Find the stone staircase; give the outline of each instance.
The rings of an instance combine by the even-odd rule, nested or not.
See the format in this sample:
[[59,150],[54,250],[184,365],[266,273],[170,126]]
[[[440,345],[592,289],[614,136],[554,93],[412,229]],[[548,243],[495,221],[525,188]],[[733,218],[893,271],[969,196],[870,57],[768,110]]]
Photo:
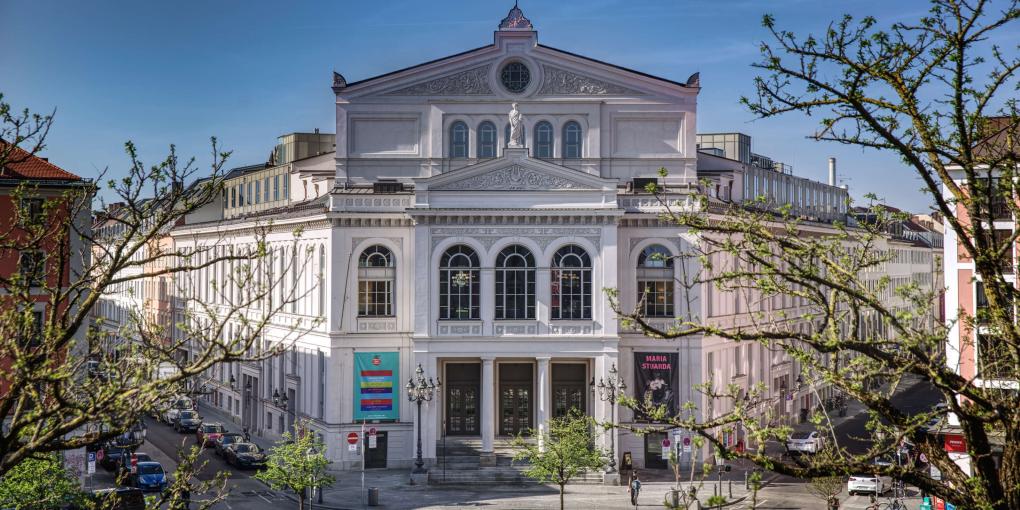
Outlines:
[[[494,444],[495,464],[481,465],[481,438],[452,438],[448,437],[444,440],[440,439],[437,443],[437,464],[429,469],[428,484],[441,485],[525,485],[539,483],[523,474],[528,465],[520,461],[514,462],[512,458],[516,450],[504,439],[497,439]],[[585,473],[576,477],[570,482],[574,484],[603,484],[603,473]]]

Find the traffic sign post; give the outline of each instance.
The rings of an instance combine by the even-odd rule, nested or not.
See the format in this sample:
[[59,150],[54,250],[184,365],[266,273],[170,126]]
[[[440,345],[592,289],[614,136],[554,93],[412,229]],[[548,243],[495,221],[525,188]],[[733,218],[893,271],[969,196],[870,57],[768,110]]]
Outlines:
[[350,452],[357,452],[358,448],[359,436],[357,432],[350,432],[347,436],[347,440],[349,447],[348,447]]
[[377,446],[377,430],[374,426],[368,430],[368,449],[375,449]]
[[662,458],[668,461],[669,457],[671,443],[670,439],[666,438],[661,441],[662,451]]

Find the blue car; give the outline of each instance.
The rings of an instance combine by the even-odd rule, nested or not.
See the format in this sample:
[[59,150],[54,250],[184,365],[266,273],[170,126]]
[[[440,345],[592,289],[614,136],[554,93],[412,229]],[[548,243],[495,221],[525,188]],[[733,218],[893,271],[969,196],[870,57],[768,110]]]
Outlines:
[[148,462],[139,462],[137,465],[137,471],[132,476],[132,485],[143,491],[154,491],[161,492],[167,488],[168,482],[166,474],[160,462],[150,461]]

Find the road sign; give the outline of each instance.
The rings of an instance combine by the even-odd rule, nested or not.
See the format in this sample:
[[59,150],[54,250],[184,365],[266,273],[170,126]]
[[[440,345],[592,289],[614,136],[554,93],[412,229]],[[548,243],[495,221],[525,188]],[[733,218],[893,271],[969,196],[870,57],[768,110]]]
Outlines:
[[349,444],[349,451],[352,452],[357,452],[357,450],[358,448],[356,443],[353,443]]
[[347,436],[347,441],[349,445],[357,445],[357,444],[359,440],[359,436],[357,432],[350,432]]
[[102,461],[104,457],[104,451],[102,450],[98,450],[96,453],[98,462],[99,461]]
[[671,447],[670,449],[671,443],[668,438],[664,438],[661,442],[662,450],[662,458],[668,461],[671,451]]
[[688,435],[683,438],[683,451],[686,452],[691,452],[692,447],[691,446],[691,439]]
[[368,436],[368,448],[373,449],[377,447],[377,436],[374,434],[372,434]]
[[377,430],[375,427],[371,427],[368,431],[368,436],[371,437],[376,436],[377,434]]
[[96,472],[96,452],[88,452],[87,457],[87,472],[90,476]]

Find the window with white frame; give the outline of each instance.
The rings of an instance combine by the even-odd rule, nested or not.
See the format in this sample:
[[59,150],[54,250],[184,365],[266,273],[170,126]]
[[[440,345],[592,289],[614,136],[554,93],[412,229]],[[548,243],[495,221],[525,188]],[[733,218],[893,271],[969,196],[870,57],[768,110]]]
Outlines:
[[457,121],[452,124],[450,128],[449,158],[468,158],[468,127],[463,121]]
[[363,251],[359,258],[359,302],[358,315],[364,317],[386,317],[394,315],[393,304],[395,281],[395,261],[390,249],[380,245],[374,245]]
[[440,304],[439,317],[444,320],[468,320],[479,319],[480,301],[480,265],[478,256],[473,249],[464,245],[456,245],[445,251],[440,260],[440,277],[439,284]]
[[574,121],[570,121],[565,124],[563,128],[563,149],[562,158],[578,158],[582,157],[582,147],[583,143],[582,138],[583,133],[580,124]]
[[584,320],[592,318],[591,310],[592,294],[592,274],[590,257],[584,249],[576,245],[568,245],[561,248],[554,254],[552,262],[551,287],[551,300],[552,320]]
[[478,126],[477,135],[477,158],[493,158],[496,156],[497,136],[497,130],[494,124],[488,121],[484,121]]
[[535,125],[534,138],[535,136],[535,157],[540,158],[553,158],[553,145],[554,131],[552,125],[546,121],[541,121]]
[[528,249],[519,245],[512,245],[502,250],[497,256],[495,272],[495,318],[504,320],[525,319],[535,319],[535,285],[536,273],[534,257]]
[[645,317],[674,317],[674,287],[675,283],[672,254],[664,247],[660,245],[652,245],[645,248],[638,257],[637,270],[638,302]]

